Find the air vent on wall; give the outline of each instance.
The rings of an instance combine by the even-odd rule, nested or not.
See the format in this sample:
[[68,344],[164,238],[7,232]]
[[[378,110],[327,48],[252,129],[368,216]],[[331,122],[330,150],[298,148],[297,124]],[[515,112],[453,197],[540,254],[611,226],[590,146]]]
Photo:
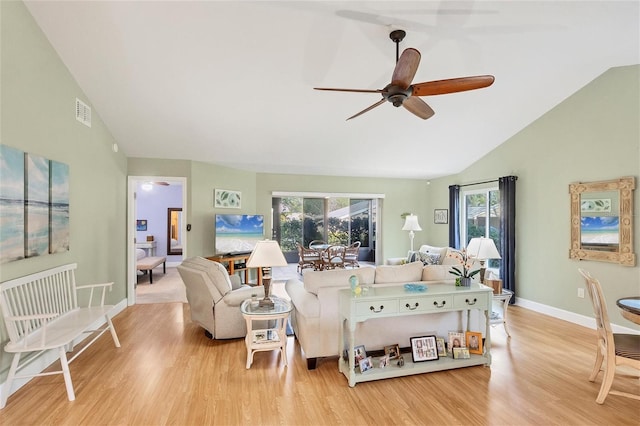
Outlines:
[[91,128],[91,108],[83,102],[76,97],[76,106],[75,111],[77,120],[82,123]]

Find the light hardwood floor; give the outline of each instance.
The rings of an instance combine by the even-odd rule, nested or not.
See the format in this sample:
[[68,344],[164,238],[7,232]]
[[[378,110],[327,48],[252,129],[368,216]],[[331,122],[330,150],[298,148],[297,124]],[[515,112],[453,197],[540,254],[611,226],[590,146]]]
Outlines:
[[[640,402],[612,395],[600,406],[595,401],[602,375],[594,384],[587,381],[595,355],[595,331],[517,307],[510,307],[510,329],[513,337],[508,341],[501,326],[492,329],[493,362],[491,367],[475,367],[365,383],[349,389],[346,379],[338,372],[336,358],[320,360],[316,370],[309,372],[299,346],[293,337],[289,338],[288,355],[289,367],[282,367],[276,351],[257,353],[250,371],[245,369],[246,354],[244,340],[213,341],[206,338],[200,328],[191,323],[186,303],[138,305],[128,308],[113,320],[123,347],[116,349],[108,335],[103,336],[70,366],[77,394],[74,402],[68,402],[61,375],[36,378],[9,398],[7,407],[0,411],[0,425],[36,424],[101,425],[237,425],[401,425],[445,424],[468,425],[638,425],[640,421]],[[631,392],[639,392],[638,378],[616,378],[613,387]]]

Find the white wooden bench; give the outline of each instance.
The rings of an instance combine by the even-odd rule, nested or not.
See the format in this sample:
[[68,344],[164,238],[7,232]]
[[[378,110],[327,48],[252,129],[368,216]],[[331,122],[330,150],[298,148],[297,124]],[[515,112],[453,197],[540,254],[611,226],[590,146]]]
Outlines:
[[[113,283],[76,286],[74,272],[78,264],[69,264],[15,279],[0,284],[0,306],[10,341],[5,346],[5,351],[14,355],[0,401],[0,408],[4,408],[14,379],[18,379],[55,374],[63,374],[69,401],[73,401],[75,396],[69,368],[69,364],[104,333],[109,329],[116,347],[121,346],[111,320],[111,311],[116,307],[104,304],[106,288],[111,289]],[[62,369],[57,371],[21,375],[17,374],[42,353],[57,348]],[[68,360],[66,353],[72,351],[74,343],[95,333],[93,339]],[[78,306],[78,290],[89,290],[89,296],[86,308]],[[99,324],[103,317],[107,322],[99,329],[89,329],[94,324]],[[93,306],[94,290],[99,301],[99,306]],[[30,354],[20,363],[22,353]]]

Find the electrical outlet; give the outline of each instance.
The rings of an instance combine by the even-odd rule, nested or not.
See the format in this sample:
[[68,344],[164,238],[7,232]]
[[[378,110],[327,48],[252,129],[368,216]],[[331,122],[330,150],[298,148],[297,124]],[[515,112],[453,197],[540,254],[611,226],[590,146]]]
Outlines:
[[584,288],[578,288],[578,297],[580,298],[584,298],[585,296],[584,292]]

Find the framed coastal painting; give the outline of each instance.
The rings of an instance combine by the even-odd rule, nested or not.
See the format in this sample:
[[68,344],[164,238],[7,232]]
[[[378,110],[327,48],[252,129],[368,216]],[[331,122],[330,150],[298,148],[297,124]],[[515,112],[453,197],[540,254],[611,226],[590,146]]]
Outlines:
[[215,189],[214,196],[214,207],[219,208],[233,208],[237,209],[241,208],[241,192],[237,191],[228,190],[222,189]]

